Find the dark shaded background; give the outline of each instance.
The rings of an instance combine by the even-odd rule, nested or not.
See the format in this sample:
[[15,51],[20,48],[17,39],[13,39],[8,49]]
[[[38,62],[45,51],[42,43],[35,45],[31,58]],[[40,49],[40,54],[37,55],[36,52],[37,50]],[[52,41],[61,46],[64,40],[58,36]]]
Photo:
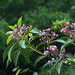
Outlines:
[[[12,69],[14,68],[14,64],[12,62],[6,70],[6,60],[3,64],[2,56],[3,52],[7,46],[6,44],[6,40],[7,36],[5,34],[9,29],[8,30],[8,25],[12,25],[17,24],[17,21],[20,16],[23,16],[23,23],[26,25],[33,25],[33,27],[38,27],[36,28],[41,29],[45,28],[45,29],[49,27],[52,27],[53,25],[52,21],[60,20],[64,20],[65,17],[67,21],[69,19],[70,22],[75,22],[75,0],[0,0],[0,75],[14,75],[16,74],[12,73]],[[30,67],[32,70],[37,71],[39,70],[36,70],[40,67],[36,66],[36,68],[33,67],[34,60],[32,63],[31,65],[27,63],[23,58],[19,63],[22,68],[22,65],[24,69],[24,65],[26,67]],[[44,75],[44,70],[43,72],[41,71],[40,75]],[[34,58],[31,60],[33,60],[38,56],[38,53],[35,57],[35,58],[31,57]],[[33,73],[28,73],[25,75],[30,75]],[[22,58],[24,57],[19,57]]]

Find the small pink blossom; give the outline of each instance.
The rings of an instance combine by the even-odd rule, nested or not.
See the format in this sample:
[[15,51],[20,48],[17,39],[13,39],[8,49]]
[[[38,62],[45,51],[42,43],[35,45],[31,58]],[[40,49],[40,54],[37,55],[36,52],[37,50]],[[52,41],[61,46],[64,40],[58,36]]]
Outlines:
[[12,38],[12,36],[9,36],[9,38]]
[[46,51],[43,53],[45,56],[49,54],[49,51]]
[[12,38],[15,39],[15,37]]
[[66,22],[66,25],[70,25],[70,23],[68,22]]
[[14,28],[17,28],[17,25],[14,25]]
[[69,36],[72,38],[72,35]]
[[10,31],[9,34],[13,34],[13,31]]

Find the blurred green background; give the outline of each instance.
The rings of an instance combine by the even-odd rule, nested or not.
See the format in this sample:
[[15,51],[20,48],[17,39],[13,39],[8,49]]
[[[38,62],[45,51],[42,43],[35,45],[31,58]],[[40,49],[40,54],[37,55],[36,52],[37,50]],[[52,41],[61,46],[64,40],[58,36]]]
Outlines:
[[[66,21],[75,22],[75,0],[0,0],[0,75],[15,75],[15,73],[12,73],[12,69],[14,68],[14,64],[12,62],[6,70],[6,60],[3,64],[2,55],[3,52],[7,46],[6,44],[6,40],[7,36],[5,34],[9,29],[8,30],[8,25],[12,25],[17,24],[17,19],[18,21],[19,17],[23,16],[23,23],[26,25],[32,25],[34,27],[38,27],[36,28],[43,30],[41,29],[45,29],[49,27],[53,27],[54,24],[58,25],[66,23]],[[24,59],[20,61],[21,66],[25,67],[27,66],[36,71],[39,71],[37,70],[38,68],[39,67],[34,68],[33,66],[33,62],[32,65],[28,64]],[[40,75],[44,75],[44,70],[41,71],[40,69]],[[30,75],[33,73],[28,73],[25,75]],[[67,75],[67,74],[68,73],[64,74]],[[24,62],[26,63],[23,63]],[[31,66],[28,66],[29,65]]]

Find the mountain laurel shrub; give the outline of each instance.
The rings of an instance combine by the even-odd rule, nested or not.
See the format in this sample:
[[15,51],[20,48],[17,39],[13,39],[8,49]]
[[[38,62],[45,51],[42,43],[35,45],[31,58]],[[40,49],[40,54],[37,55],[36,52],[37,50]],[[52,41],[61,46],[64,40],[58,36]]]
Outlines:
[[[58,38],[59,34],[58,34],[53,31],[49,29],[51,28],[43,29],[42,31],[37,29],[38,28],[33,28],[30,24],[30,26],[23,25],[25,24],[22,25],[22,17],[20,17],[18,21],[18,24],[13,26],[8,26],[11,30],[6,33],[6,35],[9,34],[9,37],[7,39],[7,43],[8,47],[5,50],[3,54],[3,63],[4,61],[7,57],[8,57],[6,65],[6,69],[7,68],[9,64],[13,61],[13,62],[15,66],[15,69],[14,67],[13,72],[16,71],[16,75],[21,74],[21,73],[29,71],[29,72],[33,72],[33,75],[39,75],[39,73],[31,70],[29,68],[25,68],[23,69],[19,67],[18,60],[20,55],[22,55],[29,64],[31,62],[30,57],[32,52],[30,51],[33,51],[39,54],[39,55],[36,59],[34,65],[35,66],[40,60],[41,62],[43,58],[44,59],[48,58],[47,62],[43,62],[46,63],[41,67],[46,69],[46,75],[58,75],[62,74],[62,70],[68,72],[69,74],[70,75],[75,75],[75,53],[74,55],[70,53],[67,53],[65,47],[66,47],[71,44],[75,45],[74,41],[75,39],[75,23],[69,24],[71,23],[67,22],[66,21],[65,28],[61,28],[60,26],[61,30],[60,29],[61,34],[67,35],[60,38]],[[32,42],[38,38],[39,39],[39,43],[40,44],[36,45],[37,41],[36,43]],[[58,43],[60,44],[61,42],[61,47],[58,46],[54,43]],[[41,50],[37,47],[42,47],[43,50]],[[15,41],[10,44],[11,39],[13,41]]]

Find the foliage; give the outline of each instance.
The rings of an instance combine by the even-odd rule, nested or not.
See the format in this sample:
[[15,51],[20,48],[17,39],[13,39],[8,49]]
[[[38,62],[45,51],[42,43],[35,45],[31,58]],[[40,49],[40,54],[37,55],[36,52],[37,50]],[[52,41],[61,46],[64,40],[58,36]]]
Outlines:
[[[66,26],[65,25],[66,22],[69,18],[70,22],[74,22],[75,20],[75,7],[74,9],[75,4],[75,0],[58,0],[60,1],[54,0],[6,0],[8,1],[4,0],[0,0],[0,31],[1,29],[0,34],[0,55],[1,53],[0,58],[1,56],[0,61],[0,65],[2,66],[0,72],[0,74],[4,75],[8,75],[10,74],[12,75],[11,70],[13,67],[14,69],[13,64],[11,67],[11,63],[6,71],[5,66],[5,62],[3,65],[2,60],[2,54],[6,47],[7,47],[6,43],[6,39],[8,35],[6,37],[5,32],[9,30],[7,27],[9,25],[17,24],[17,19],[21,16],[23,16],[23,20],[22,24],[25,23],[23,24],[29,25],[33,25],[33,27],[37,27],[39,29],[45,29],[50,27],[51,29],[58,33],[58,26],[57,26],[53,24],[52,20],[53,21],[57,23],[56,20],[60,21],[59,22],[58,25],[63,19],[63,22],[65,18],[66,20],[62,25]],[[44,43],[40,43],[37,38],[37,37],[39,38],[41,38],[37,36],[39,35],[33,36],[31,33],[27,34],[31,36],[28,36],[32,38],[30,38],[31,43],[36,43],[32,46],[35,46],[35,44],[39,44],[39,43],[41,44],[35,47],[39,49],[42,51],[43,49],[41,46],[45,45],[44,46],[44,49],[46,44]],[[33,56],[29,58],[33,60],[30,65],[23,59],[18,61],[20,62],[18,63],[22,63],[22,62],[24,63],[20,65],[22,66],[26,66],[27,65],[32,69],[35,58],[39,56],[36,52],[36,55],[34,54],[35,52],[34,52],[31,50],[30,49],[32,56],[33,54]],[[74,50],[74,45],[72,44],[73,45],[69,45],[65,48],[67,49],[66,51],[70,53],[74,54],[75,50],[74,52],[75,48]],[[63,42],[64,43],[53,42],[54,45],[56,43],[57,44],[59,49],[60,49],[61,44],[65,43]],[[14,41],[8,38],[8,43],[7,41],[8,45],[12,43]],[[63,36],[60,32],[59,35],[57,38],[59,38]],[[15,51],[16,55],[18,53],[18,49],[16,53]],[[56,26],[56,29],[54,29],[54,25],[55,26]],[[10,27],[10,31],[11,29],[12,28],[14,27]],[[37,69],[38,71],[38,66],[36,67]],[[61,28],[62,27],[60,27],[59,32]],[[22,50],[22,54],[24,53]],[[9,33],[8,31],[7,35]],[[29,74],[27,73],[26,73],[27,75]],[[31,75],[30,72],[29,75]],[[16,41],[15,39],[14,42]],[[43,63],[42,61],[41,64]],[[53,28],[51,28],[52,26]],[[32,35],[33,37],[31,37]],[[36,41],[35,39],[36,37]],[[5,61],[6,63],[6,60]]]
[[[13,30],[11,31],[9,31],[10,36],[8,38],[12,38],[12,40],[15,39],[13,40],[17,40],[17,42],[8,46],[4,52],[3,55],[3,62],[8,55],[8,57],[6,67],[7,68],[9,64],[13,61],[15,65],[15,69],[14,67],[13,71],[16,71],[16,75],[20,74],[21,71],[21,73],[25,72],[30,71],[28,72],[33,72],[33,75],[38,75],[38,73],[33,71],[28,68],[22,69],[19,67],[18,60],[21,54],[22,54],[25,59],[28,63],[32,62],[31,58],[30,60],[31,52],[32,50],[37,53],[41,55],[42,56],[37,57],[35,61],[34,66],[41,60],[44,59],[48,58],[46,64],[44,64],[43,68],[45,67],[47,70],[48,68],[47,73],[48,74],[52,75],[55,74],[61,74],[62,71],[61,70],[66,68],[68,73],[71,73],[73,75],[75,74],[75,68],[73,67],[75,62],[75,60],[74,62],[75,58],[74,55],[66,53],[65,48],[66,47],[70,44],[74,44],[73,39],[68,38],[67,40],[60,39],[60,38],[56,40],[53,39],[55,38],[59,35],[54,32],[52,30],[50,34],[50,28],[47,29],[40,32],[39,31],[37,28],[32,28],[31,26],[29,27],[30,26],[21,25],[22,21],[22,17],[20,17],[18,21],[18,25],[14,25],[14,27],[13,25],[14,31],[11,27],[13,26],[8,26]],[[38,37],[39,39],[42,43],[43,46],[41,47],[44,47],[43,43],[44,44],[46,45],[44,50],[42,51],[38,49],[38,46],[42,46],[41,45],[41,43],[39,43],[39,45],[37,46],[30,42],[34,42],[32,41],[34,40],[30,41],[31,37],[32,38],[36,40]],[[56,45],[51,45],[55,42],[63,43],[62,44],[60,50],[58,49]],[[29,33],[34,34],[34,35],[33,34],[30,38],[29,36]],[[68,25],[71,23],[67,22],[66,21],[66,25]],[[75,23],[72,23],[72,24],[74,27]],[[35,35],[36,37],[35,39],[34,37]],[[39,37],[36,36],[37,34]],[[10,35],[13,34],[13,36]],[[6,40],[10,41],[8,39]],[[14,49],[16,48],[17,50]],[[66,38],[65,36],[64,38]],[[18,44],[18,48],[17,46]],[[40,39],[41,37],[41,40]],[[10,45],[10,42],[9,43]]]

